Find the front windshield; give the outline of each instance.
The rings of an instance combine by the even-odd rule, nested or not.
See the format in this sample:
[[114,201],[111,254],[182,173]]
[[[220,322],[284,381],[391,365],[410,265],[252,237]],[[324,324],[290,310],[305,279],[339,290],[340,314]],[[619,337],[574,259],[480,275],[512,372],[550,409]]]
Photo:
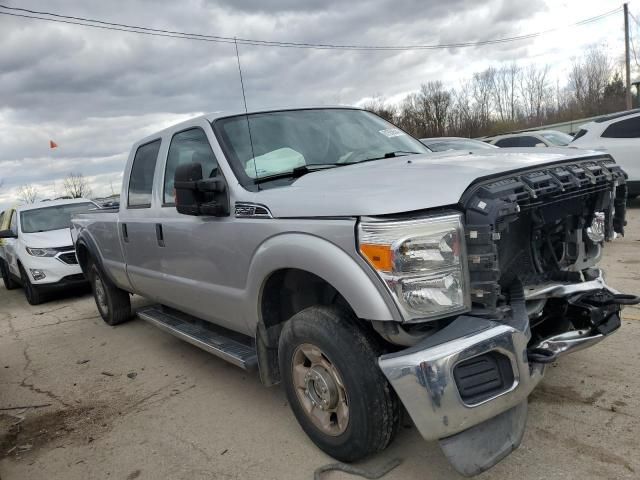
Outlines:
[[559,146],[566,146],[574,139],[570,135],[560,132],[550,132],[546,133],[543,133],[540,135],[554,145]]
[[252,183],[254,180],[290,172],[297,168],[325,165],[343,165],[381,158],[417,153],[429,153],[428,149],[420,142],[381,118],[369,112],[352,109],[306,109],[252,114],[248,116],[250,130],[245,115],[225,118],[215,121],[214,127],[238,176],[246,183]]
[[432,150],[438,152],[450,150],[467,150],[490,149],[495,149],[496,147],[481,141],[477,141],[469,139],[458,139],[452,140],[435,141],[431,143],[427,143],[427,146]]
[[49,231],[69,228],[71,224],[71,217],[76,214],[80,213],[84,213],[97,206],[89,201],[85,203],[78,203],[46,207],[28,210],[21,212],[20,220],[21,222],[21,229],[23,233],[32,233]]

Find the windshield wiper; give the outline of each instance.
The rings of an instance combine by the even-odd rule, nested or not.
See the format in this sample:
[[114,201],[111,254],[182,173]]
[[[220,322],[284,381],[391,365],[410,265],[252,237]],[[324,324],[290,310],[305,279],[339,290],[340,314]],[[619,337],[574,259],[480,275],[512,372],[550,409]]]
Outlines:
[[405,151],[399,150],[397,151],[388,152],[381,156],[377,157],[369,158],[359,161],[352,163],[359,163],[371,161],[384,159],[415,154],[425,153],[427,152],[423,152]]
[[289,171],[283,172],[254,179],[254,183],[258,184],[279,179],[288,178],[299,178],[305,174],[337,167],[347,165],[343,163],[324,163],[322,164],[312,164],[299,166]]

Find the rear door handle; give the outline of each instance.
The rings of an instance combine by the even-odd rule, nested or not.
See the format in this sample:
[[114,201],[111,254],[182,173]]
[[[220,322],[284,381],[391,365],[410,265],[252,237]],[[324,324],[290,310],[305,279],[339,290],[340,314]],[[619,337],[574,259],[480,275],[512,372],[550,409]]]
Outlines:
[[128,243],[129,241],[128,234],[127,225],[123,223],[121,227],[122,229],[122,234],[124,242]]
[[155,228],[158,245],[161,247],[165,247],[164,237],[163,232],[163,228],[161,224],[156,224]]

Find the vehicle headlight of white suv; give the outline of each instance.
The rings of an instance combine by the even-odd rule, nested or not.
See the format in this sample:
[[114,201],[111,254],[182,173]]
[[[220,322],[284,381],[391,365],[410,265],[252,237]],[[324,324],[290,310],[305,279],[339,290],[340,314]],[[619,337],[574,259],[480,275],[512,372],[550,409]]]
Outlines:
[[466,260],[466,250],[462,214],[450,212],[441,215],[409,220],[378,220],[371,218],[362,219],[358,226],[359,252],[377,272],[393,295],[406,321],[432,320],[449,316],[469,310],[470,306],[469,278]]
[[31,255],[37,257],[53,257],[59,252],[55,249],[49,248],[38,248],[26,247],[26,251]]

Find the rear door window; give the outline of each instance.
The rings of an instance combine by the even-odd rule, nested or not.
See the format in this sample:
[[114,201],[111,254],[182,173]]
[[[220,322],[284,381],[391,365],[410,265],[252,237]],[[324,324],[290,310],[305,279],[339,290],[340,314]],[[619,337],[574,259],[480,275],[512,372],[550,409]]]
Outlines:
[[541,140],[535,137],[531,136],[521,136],[523,137],[519,137],[519,142],[518,146],[521,147],[535,147],[538,143],[543,144],[545,143]]
[[640,116],[638,116],[613,123],[606,128],[602,134],[602,137],[607,138],[640,138]]
[[130,176],[128,191],[128,208],[149,208],[151,204],[153,181],[161,140],[159,139],[141,146],[137,150],[134,158]]
[[218,164],[205,133],[201,128],[194,128],[177,133],[173,137],[169,148],[167,161],[165,171],[163,205],[172,205],[175,203],[174,196],[174,178],[177,167],[182,164],[192,162],[201,163],[203,178],[216,177]]
[[519,137],[507,137],[509,138],[504,138],[499,140],[495,142],[495,145],[499,147],[516,147],[520,146],[520,141]]

